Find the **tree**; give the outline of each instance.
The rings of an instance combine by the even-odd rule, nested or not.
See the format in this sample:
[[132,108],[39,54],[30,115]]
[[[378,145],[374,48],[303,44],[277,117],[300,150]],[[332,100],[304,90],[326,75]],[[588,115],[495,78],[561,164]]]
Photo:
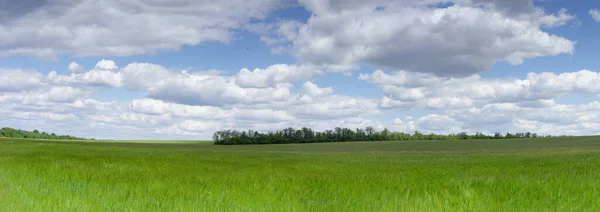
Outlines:
[[494,135],[494,139],[501,139],[504,137],[500,134],[502,133],[496,132]]
[[459,139],[468,139],[469,137],[466,132],[462,132],[458,134]]
[[[337,127],[332,130],[327,130],[320,132],[316,132],[306,126],[301,129],[286,128],[272,132],[261,133],[257,131],[250,130],[246,131],[228,130],[217,131],[213,135],[214,144],[223,145],[250,144],[276,144],[299,143],[330,142],[369,141],[394,140],[445,140],[468,139],[487,139],[492,138],[496,139],[513,138],[524,138],[530,136],[534,138],[539,137],[537,134],[525,133],[506,133],[506,136],[496,132],[493,136],[478,132],[472,135],[463,132],[456,134],[443,135],[431,133],[427,134],[423,134],[416,130],[413,134],[402,132],[391,132],[386,128],[380,132],[376,131],[373,127],[367,127],[363,130],[359,128],[355,130]],[[29,134],[18,134],[22,131],[18,131],[7,129],[0,130],[0,135],[26,136]]]
[[508,132],[507,132],[505,136],[506,139],[510,139],[516,137],[514,135]]
[[21,138],[26,138],[47,139],[57,139],[84,140],[86,139],[67,135],[57,135],[54,133],[49,134],[44,132],[41,133],[36,129],[32,131],[28,131],[15,129],[6,127],[5,127],[1,129],[0,130],[0,136],[4,137]]
[[366,127],[365,131],[367,136],[372,136],[374,134],[374,130],[373,127],[369,126],[367,127]]
[[382,139],[385,140],[389,140],[390,131],[386,128],[385,127],[381,134],[382,135]]

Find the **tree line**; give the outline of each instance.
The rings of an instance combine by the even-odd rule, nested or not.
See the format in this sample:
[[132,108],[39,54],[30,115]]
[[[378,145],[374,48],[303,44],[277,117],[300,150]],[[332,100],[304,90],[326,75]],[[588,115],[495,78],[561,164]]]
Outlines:
[[46,139],[67,140],[86,140],[86,139],[68,135],[56,135],[55,133],[39,132],[37,129],[32,131],[28,131],[6,127],[5,127],[1,129],[0,130],[0,137],[21,138],[42,139]]
[[301,143],[345,142],[356,141],[375,141],[398,140],[450,140],[473,139],[502,139],[525,138],[529,138],[552,137],[550,136],[541,136],[535,133],[525,132],[527,133],[505,133],[507,134],[497,133],[490,135],[481,133],[469,134],[464,132],[456,134],[423,134],[416,130],[413,134],[402,132],[393,132],[386,129],[378,131],[371,127],[367,127],[363,129],[358,128],[355,130],[337,127],[333,130],[329,130],[318,132],[306,127],[299,129],[295,129],[290,127],[272,132],[260,132],[252,130],[245,131],[229,130],[218,131],[213,134],[213,140],[215,145],[231,145],[254,144],[278,144]]

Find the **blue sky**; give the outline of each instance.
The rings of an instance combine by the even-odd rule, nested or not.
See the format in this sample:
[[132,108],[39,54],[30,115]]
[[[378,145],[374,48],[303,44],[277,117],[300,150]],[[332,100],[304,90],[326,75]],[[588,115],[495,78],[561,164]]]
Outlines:
[[0,2],[0,52],[0,100],[0,126],[42,130],[88,137],[120,139],[209,139],[214,131],[224,129],[252,129],[265,131],[288,127],[311,127],[323,130],[338,126],[351,128],[371,126],[406,132],[419,131],[436,133],[529,131],[544,134],[596,134],[600,129],[599,75],[596,50],[600,47],[597,37],[600,33],[600,5],[591,1],[549,0],[545,1],[515,0],[506,1],[440,0],[415,1],[259,0],[220,2],[215,4],[211,1],[102,1],[83,0],[46,2],[25,1],[20,5]]

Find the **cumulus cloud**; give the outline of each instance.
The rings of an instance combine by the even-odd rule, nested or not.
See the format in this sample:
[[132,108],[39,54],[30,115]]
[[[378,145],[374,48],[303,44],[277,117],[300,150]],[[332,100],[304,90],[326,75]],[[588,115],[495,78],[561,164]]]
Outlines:
[[[574,92],[600,93],[600,73],[587,70],[559,74],[553,73],[528,73],[524,79],[513,78],[489,79],[476,75],[461,78],[437,76],[431,73],[420,73],[404,71],[390,72],[378,71],[368,74],[361,74],[358,78],[379,86],[385,95],[382,99],[338,95],[332,87],[322,86],[305,79],[310,77],[293,73],[286,70],[297,70],[301,65],[277,65],[248,72],[260,79],[269,79],[253,85],[240,85],[238,79],[243,71],[233,75],[190,73],[186,71],[176,71],[157,64],[145,63],[131,63],[120,67],[112,61],[102,59],[93,69],[79,73],[61,74],[54,72],[44,75],[36,71],[16,70],[2,70],[0,77],[7,76],[7,83],[18,79],[24,83],[0,85],[0,122],[1,126],[30,127],[32,122],[41,129],[61,133],[104,138],[118,134],[120,139],[177,138],[209,139],[213,131],[221,129],[253,129],[265,131],[291,127],[310,127],[320,130],[331,129],[335,127],[361,128],[372,126],[379,130],[386,128],[394,131],[432,133],[485,132],[528,131],[546,134],[594,134],[600,125],[600,103],[596,101],[579,105],[559,104],[554,100],[560,96]],[[147,98],[118,101],[101,101],[90,99],[93,93],[104,88],[126,89],[147,93]],[[433,109],[436,110],[419,116],[391,117],[389,122],[377,120],[382,116],[380,109]],[[291,81],[301,82],[301,87],[295,89]],[[81,129],[74,133],[63,131],[72,128]]]
[[48,112],[31,112],[17,111],[10,114],[7,114],[6,118],[12,118],[31,121],[37,121],[40,119],[45,119],[53,121],[69,121],[76,120],[77,116],[70,114],[59,114]]
[[79,74],[61,75],[53,71],[49,73],[47,77],[49,82],[58,85],[124,88],[129,90],[146,92],[148,97],[181,104],[221,106],[228,104],[245,103],[254,103],[286,100],[291,98],[290,90],[291,84],[286,80],[292,80],[297,73],[293,71],[281,71],[280,67],[292,67],[295,65],[279,65],[271,66],[264,71],[258,71],[253,74],[260,78],[264,77],[272,79],[272,84],[256,87],[244,85],[240,87],[238,79],[246,77],[243,75],[247,69],[243,69],[238,76],[226,76],[189,73],[185,70],[177,72],[157,64],[145,63],[131,63],[120,69],[112,60],[103,60],[98,62],[94,69]]
[[321,15],[333,12],[340,12],[346,10],[353,10],[365,8],[374,9],[385,9],[386,7],[401,6],[422,6],[436,7],[442,4],[447,4],[465,6],[480,7],[493,9],[509,16],[515,16],[527,14],[530,14],[537,9],[532,0],[377,0],[371,1],[349,0],[299,0],[307,9],[318,15]]
[[[15,84],[23,87],[6,86],[7,89],[0,90],[0,113],[13,114],[6,121],[17,124],[24,120],[38,119],[41,126],[56,129],[49,126],[59,120],[70,128],[77,126],[95,127],[105,129],[114,129],[120,126],[135,132],[158,134],[162,133],[177,136],[202,136],[210,139],[210,132],[222,128],[254,128],[256,123],[277,127],[272,130],[294,123],[309,123],[345,119],[366,115],[378,115],[379,111],[376,99],[335,95],[331,87],[321,87],[311,82],[305,82],[300,90],[295,93],[291,91],[292,84],[287,81],[295,79],[302,81],[306,76],[297,77],[296,73],[284,70],[294,70],[297,66],[278,64],[254,73],[272,79],[271,83],[256,87],[241,87],[236,80],[241,74],[226,76],[218,74],[190,73],[186,71],[175,71],[157,64],[145,63],[132,63],[120,68],[111,60],[100,60],[92,70],[76,73],[62,74],[52,71],[45,76],[35,71],[5,70],[5,75],[15,79],[21,79],[25,83]],[[126,89],[146,93],[147,98],[124,101],[103,102],[91,99],[92,94],[106,88]],[[127,131],[122,138],[135,138],[136,134]],[[98,131],[88,130],[87,135],[98,135]]]
[[597,22],[600,22],[600,10],[596,9],[591,9],[589,12],[589,13],[593,19],[594,20]]
[[403,122],[400,118],[395,118],[394,120],[394,124],[400,125],[404,123]]
[[115,62],[111,60],[106,60],[104,59],[100,61],[95,65],[95,69],[102,70],[114,70],[118,68],[118,67],[115,63]]
[[545,27],[554,27],[566,25],[569,22],[575,19],[575,16],[568,14],[566,9],[565,8],[561,8],[557,14],[545,15],[545,11],[539,8],[537,8],[534,16],[530,18],[533,23],[540,26]]
[[301,118],[318,119],[330,119],[346,117],[350,117],[358,115],[380,115],[380,112],[377,107],[377,101],[373,99],[357,97],[353,97],[333,95],[316,98],[308,98],[311,100],[306,103],[302,104],[302,96],[297,100],[297,104],[293,104],[289,106],[292,113]]
[[14,69],[0,69],[0,92],[13,92],[33,89],[42,86],[43,82],[42,75],[38,72],[30,70]]
[[420,118],[412,123],[416,123],[416,127],[424,132],[431,133],[455,133],[463,131],[460,125],[461,123],[458,122],[453,118],[443,115],[432,114]]
[[306,80],[315,74],[319,73],[319,68],[303,65],[275,64],[270,66],[265,69],[255,69],[252,71],[246,68],[241,69],[236,76],[235,81],[236,85],[246,88],[261,88],[272,87],[279,83],[283,83],[291,81],[302,80]]
[[[564,9],[555,14],[548,14],[540,8],[533,7],[531,1],[357,1],[324,1],[309,0],[300,2],[313,14],[304,24],[293,20],[272,26],[271,34],[262,35],[262,39],[278,48],[285,48],[304,63],[327,67],[330,71],[345,71],[358,68],[362,64],[373,65],[380,68],[429,73],[445,76],[466,76],[488,70],[497,62],[504,61],[514,65],[523,63],[527,59],[538,57],[573,53],[575,42],[543,31],[541,27],[551,27],[563,25],[574,18]],[[431,5],[445,2],[459,3],[445,8],[430,7]]]
[[77,74],[67,75],[60,75],[54,71],[49,72],[47,76],[49,82],[59,85],[85,86],[100,87],[122,87],[122,74],[113,71],[105,70],[94,69],[89,71]]
[[315,84],[311,82],[305,82],[303,85],[301,92],[311,97],[317,97],[332,94],[333,92],[333,88],[329,87],[324,88],[320,88]]
[[[148,99],[135,101],[131,108],[141,112],[150,113],[165,112],[168,108],[186,112],[173,114],[182,117],[199,116],[198,111],[208,110],[205,114],[218,115],[220,108],[257,109],[289,110],[295,116],[318,116],[333,117],[337,115],[345,116],[360,113],[378,113],[376,101],[372,99],[334,95],[331,87],[322,88],[311,82],[305,82],[299,92],[294,94],[291,90],[292,84],[288,81],[300,81],[307,76],[297,77],[296,72],[288,70],[295,70],[296,65],[285,65],[281,64],[270,66],[265,69],[257,69],[251,73],[260,79],[267,77],[273,80],[269,83],[259,86],[239,86],[239,79],[244,77],[247,69],[243,69],[237,74],[232,76],[210,75],[191,73],[184,71],[174,71],[157,64],[145,63],[131,63],[119,69],[113,61],[102,60],[91,70],[82,73],[66,75],[52,71],[46,76],[38,76],[39,80],[52,86],[79,87],[94,91],[104,87],[115,88],[123,88],[128,90],[146,92]],[[273,112],[274,116],[283,119],[291,119],[285,114]],[[35,75],[40,73],[30,72]]]
[[297,118],[289,112],[284,110],[262,109],[233,109],[231,115],[234,120],[243,121],[249,121],[271,122],[276,122],[293,121]]
[[194,118],[208,120],[231,119],[240,120],[263,121],[290,121],[296,119],[286,111],[279,110],[263,109],[237,109],[239,108],[226,109],[213,106],[201,106],[189,105],[165,102],[160,100],[151,99],[147,98],[148,99],[136,99],[131,101],[129,107],[133,112],[146,114],[161,115],[171,115],[175,117],[188,118]]
[[4,103],[37,104],[43,104],[47,102],[53,102],[66,103],[71,102],[77,99],[82,97],[89,96],[92,92],[84,89],[64,86],[55,86],[43,89],[27,91],[20,92],[4,93],[0,93],[0,103]]
[[243,88],[236,85],[234,80],[228,77],[215,77],[199,76],[191,74],[183,74],[179,75],[173,75],[169,78],[165,79],[162,84],[158,84],[148,89],[148,97],[177,103],[195,105],[208,105],[221,106],[229,104],[244,103],[257,103],[275,101],[282,101],[286,99],[290,96],[289,84],[280,84],[275,87],[259,88]]
[[595,101],[585,104],[576,105],[570,104],[555,104],[551,106],[543,107],[523,107],[513,103],[499,103],[491,104],[478,108],[470,108],[446,111],[447,115],[462,123],[463,128],[467,129],[493,132],[520,131],[528,131],[552,135],[570,134],[579,135],[588,135],[597,134],[597,130],[600,123],[598,117],[600,117],[600,102]]
[[600,73],[587,70],[557,74],[548,72],[536,73],[529,73],[525,79],[484,79],[477,75],[464,78],[440,77],[431,74],[415,73],[403,71],[395,72],[391,74],[379,70],[369,74],[361,74],[358,78],[378,85],[385,94],[381,101],[380,106],[384,108],[396,108],[409,109],[414,108],[441,109],[464,108],[494,103],[520,103],[526,105],[551,105],[553,100],[567,93],[576,92],[596,93],[600,92]]
[[68,75],[59,75],[56,71],[52,71],[48,73],[47,77],[49,82],[58,85],[83,86],[102,87],[110,87],[114,88],[122,86],[123,78],[123,74],[118,71],[118,66],[116,66],[115,62],[111,60],[105,60],[103,59],[98,62],[93,69],[85,72],[84,67],[74,62],[69,64],[68,69],[72,74]]
[[[300,59],[305,65],[274,65],[265,69],[242,70],[235,81],[238,86],[245,88],[265,88],[290,79],[307,79],[319,69],[334,71],[346,71],[358,68],[362,63],[390,69],[434,73],[438,75],[459,76],[468,75],[487,70],[497,62],[506,61],[512,64],[522,64],[526,59],[544,56],[572,53],[575,42],[544,32],[540,28],[561,26],[575,18],[562,9],[555,13],[549,13],[535,6],[531,0],[403,0],[399,1],[385,0],[368,1],[310,0],[299,1],[312,15],[306,22],[295,20],[283,20],[277,23],[262,22],[271,12],[286,5],[286,0],[264,0],[213,2],[203,1],[112,0],[99,2],[90,0],[72,1],[59,0],[55,1],[30,1],[20,4],[0,5],[0,19],[9,21],[0,21],[0,55],[30,55],[52,59],[62,54],[73,54],[77,56],[100,55],[120,56],[150,53],[163,50],[175,50],[187,45],[195,45],[207,41],[230,42],[234,37],[233,33],[239,29],[248,29],[261,35],[261,40],[272,46],[274,52],[289,53]],[[114,70],[118,68],[112,61],[101,61],[94,70]],[[80,73],[82,69],[73,64],[68,69]],[[448,8],[435,7],[441,3],[451,3]]]
[[214,122],[205,122],[197,121],[188,120],[184,121],[178,125],[180,129],[191,132],[210,132],[215,131],[221,128],[220,123]]
[[85,68],[77,63],[73,62],[72,62],[68,65],[68,69],[71,73],[80,74],[78,73],[83,73],[85,70]]
[[168,114],[179,117],[190,118],[217,119],[226,117],[225,111],[220,108],[212,106],[199,106],[187,105],[172,103],[164,102],[159,100],[151,99],[136,99],[131,101],[129,107],[133,112],[159,115]]
[[72,1],[68,0],[40,1],[28,0],[18,4],[7,1],[0,2],[0,38],[3,42],[0,46],[0,56],[13,55],[27,55],[54,59],[60,54],[73,54],[77,56],[102,55],[121,56],[149,53],[161,50],[176,50],[185,45],[195,45],[207,41],[230,42],[233,38],[233,31],[241,28],[251,20],[264,18],[272,11],[280,6],[282,1],[277,0],[223,1],[217,2],[205,0],[184,0],[180,1],[158,0],[116,0],[98,1],[90,0]]

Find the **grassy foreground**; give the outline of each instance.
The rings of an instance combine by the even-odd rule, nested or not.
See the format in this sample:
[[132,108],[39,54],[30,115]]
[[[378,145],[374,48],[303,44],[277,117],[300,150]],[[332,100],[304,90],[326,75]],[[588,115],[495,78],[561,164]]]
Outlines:
[[127,143],[58,142],[16,139],[0,139],[0,205],[4,211],[321,211],[560,211],[600,211],[600,137],[573,137],[567,138],[503,140],[405,141],[249,146],[217,146],[207,142],[191,144]]

